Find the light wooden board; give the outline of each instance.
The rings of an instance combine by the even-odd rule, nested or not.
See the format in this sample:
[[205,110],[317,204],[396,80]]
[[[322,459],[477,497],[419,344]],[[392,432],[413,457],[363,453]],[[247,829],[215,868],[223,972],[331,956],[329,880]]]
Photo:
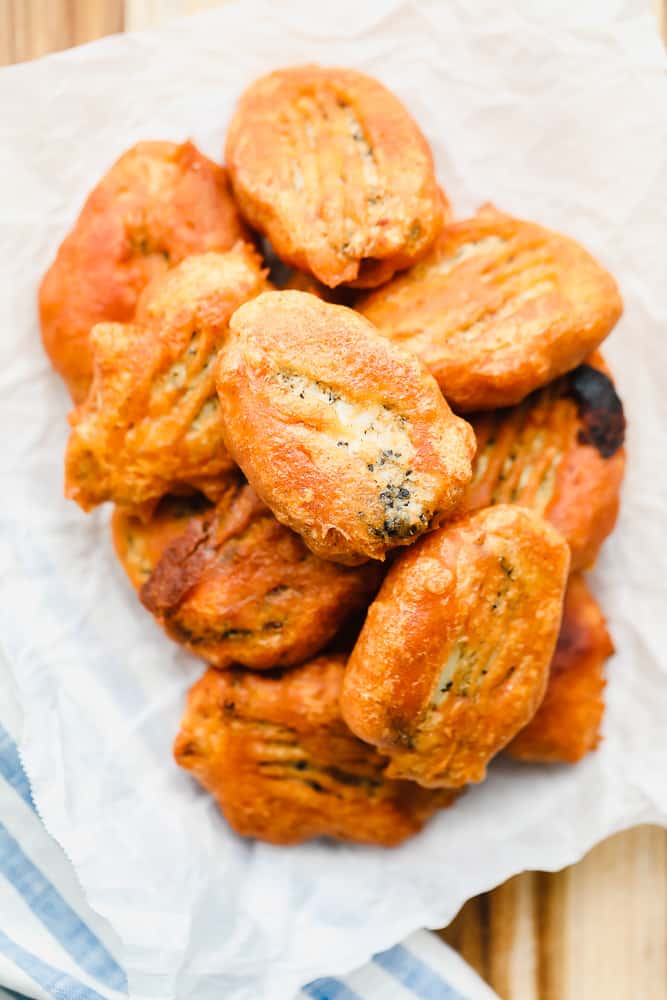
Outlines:
[[643,827],[617,835],[596,847],[580,863],[558,873],[522,873],[495,890],[469,902],[442,936],[455,947],[506,1000],[664,1000],[667,995],[667,832],[654,827]]
[[[523,873],[491,892],[470,901],[442,936],[468,960],[505,1000],[667,1000],[667,831],[645,826],[613,837],[590,852],[580,863],[556,874]],[[169,18],[218,5],[219,0],[0,0],[0,65],[30,59],[122,30],[137,30],[158,25]],[[667,0],[654,0],[657,21],[667,41]]]

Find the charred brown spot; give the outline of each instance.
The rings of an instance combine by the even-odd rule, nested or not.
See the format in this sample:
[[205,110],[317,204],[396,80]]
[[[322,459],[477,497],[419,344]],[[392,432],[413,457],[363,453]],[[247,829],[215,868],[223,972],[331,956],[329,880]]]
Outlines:
[[622,404],[612,382],[606,374],[587,364],[583,364],[568,375],[568,394],[574,399],[582,425],[578,435],[578,442],[594,447],[603,458],[610,458],[624,443],[626,423]]
[[139,594],[142,604],[153,614],[163,616],[173,614],[185,597],[187,593],[197,581],[208,558],[205,548],[209,540],[211,532],[211,521],[207,518],[202,522],[190,523],[182,535],[173,541],[164,552],[149,579],[142,587]]

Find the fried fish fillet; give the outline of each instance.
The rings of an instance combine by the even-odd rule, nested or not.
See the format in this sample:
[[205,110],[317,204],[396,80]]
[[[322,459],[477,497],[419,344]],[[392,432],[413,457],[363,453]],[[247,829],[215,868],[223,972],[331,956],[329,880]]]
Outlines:
[[354,70],[308,65],[279,70],[257,80],[243,94],[227,135],[225,158],[240,210],[252,226],[268,236],[279,257],[294,267],[309,272],[330,288],[345,283],[374,288],[424,255],[440,230],[446,200],[437,187],[431,151],[421,131],[401,102],[379,82]]
[[625,468],[624,432],[625,422],[623,407],[601,356],[594,355],[576,369],[532,394],[517,407],[468,416],[477,436],[478,449],[473,468],[473,478],[467,489],[464,505],[470,511],[497,503],[515,503],[529,507],[549,520],[570,544],[572,570],[587,568],[593,563],[602,544],[613,528],[618,514],[620,490]]
[[226,485],[226,477],[235,466],[224,446],[214,379],[214,359],[227,334],[230,315],[242,303],[268,288],[257,252],[244,243],[223,254],[213,253],[189,257],[146,289],[138,305],[134,324],[100,324],[90,333],[95,353],[95,374],[88,398],[69,415],[72,428],[66,454],[66,495],[87,510],[108,500],[131,507],[153,503],[166,493],[198,488],[214,499]]
[[191,143],[141,142],[123,154],[90,194],[70,234],[66,237],[42,282],[39,297],[43,343],[53,365],[66,382],[76,404],[85,400],[92,378],[93,360],[89,332],[99,322],[127,322],[132,320],[140,293],[149,282],[189,255],[229,249],[247,234],[233,200],[225,170],[202,155]]
[[278,844],[291,844],[322,836],[391,847],[419,831],[428,818],[453,800],[452,792],[429,791],[407,782],[387,779],[383,774],[387,760],[352,735],[340,716],[339,695],[345,660],[341,654],[319,658],[283,674],[255,675],[238,669],[222,672],[209,669],[190,691],[187,708],[175,746],[175,760],[213,794],[231,827],[239,834]]
[[351,309],[326,303],[298,290],[266,293],[240,308],[231,319],[230,336],[219,356],[217,382],[226,445],[259,495],[279,519],[301,535],[314,553],[351,566],[370,558],[383,560],[388,549],[409,544],[455,510],[471,475],[474,435],[469,425],[451,413],[436,384],[419,360],[378,335],[370,323]]
[[596,747],[600,739],[600,728],[604,711],[603,691],[605,686],[604,664],[615,651],[601,610],[580,574],[574,574],[569,581],[564,604],[563,618],[544,699],[533,718],[508,745],[505,752],[517,760],[544,763],[575,763]]
[[409,271],[359,301],[356,306],[386,337],[419,355],[433,373],[450,405],[462,412],[514,405],[538,388],[580,364],[608,334],[622,313],[622,301],[614,279],[575,241],[533,223],[522,221],[486,206],[471,219],[446,225],[429,254]]
[[487,764],[533,716],[543,696],[558,632],[569,561],[568,545],[551,526],[527,509],[501,504],[461,518],[432,533],[396,559],[368,613],[366,621],[348,662],[341,700],[343,718],[356,735],[392,758],[386,772],[389,777],[411,779],[427,787],[455,787],[484,779]]
[[117,509],[113,519],[117,552],[143,603],[171,638],[212,665],[222,669],[236,662],[258,670],[300,663],[322,650],[354,613],[365,610],[379,586],[381,570],[375,562],[352,568],[324,561],[311,554],[299,536],[277,522],[248,485],[239,481],[230,486],[215,507],[196,497],[165,497],[147,523]]

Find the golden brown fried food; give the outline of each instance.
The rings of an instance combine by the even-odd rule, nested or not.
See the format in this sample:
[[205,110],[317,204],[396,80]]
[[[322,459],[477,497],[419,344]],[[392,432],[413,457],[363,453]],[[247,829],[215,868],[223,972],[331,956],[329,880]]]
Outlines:
[[252,226],[266,234],[280,257],[295,267],[311,273],[329,287],[349,282],[362,287],[374,287],[425,255],[442,225],[443,201],[435,179],[432,155],[424,136],[401,102],[377,81],[356,71],[307,65],[274,72],[254,82],[243,95],[228,132],[225,153],[227,165],[239,207]]
[[357,308],[390,339],[420,356],[432,372],[452,407],[463,412],[514,405],[539,387],[580,364],[608,334],[622,313],[622,303],[615,281],[582,247],[569,238],[529,222],[524,222],[486,206],[473,218],[446,226],[428,256],[409,271],[357,303]]
[[625,422],[622,404],[600,356],[595,355],[571,372],[531,395],[517,407],[469,416],[477,438],[478,449],[464,505],[470,511],[497,503],[514,503],[526,506],[541,514],[558,529],[570,545],[573,570],[587,568],[593,563],[604,540],[612,530],[618,513],[620,488],[625,468],[624,432]]
[[235,662],[260,670],[302,662],[322,650],[355,611],[365,611],[380,583],[380,567],[373,563],[353,568],[326,562],[311,554],[299,536],[278,523],[247,483],[233,483],[214,508],[201,497],[165,497],[147,522],[117,510],[113,518],[117,552],[146,608],[154,615],[170,637],[215,667],[224,668]]
[[338,704],[345,657],[333,655],[317,659],[284,674],[259,676],[236,669],[225,673],[210,669],[190,691],[187,708],[175,746],[175,760],[213,794],[231,827],[240,834],[278,844],[290,844],[321,836],[393,847],[417,831],[436,810],[452,803],[452,792],[428,791],[410,783],[386,779],[383,775],[387,760],[353,736],[343,722]]
[[231,335],[219,356],[217,379],[226,444],[252,485],[279,520],[299,532],[314,553],[352,566],[368,558],[383,559],[387,550],[410,543],[454,511],[471,474],[474,435],[469,425],[451,413],[435,382],[418,359],[386,341],[355,311],[326,303],[305,292],[287,291],[263,294],[237,311],[230,322]]
[[211,513],[194,520],[181,537],[169,544],[141,592],[141,600],[165,628],[169,635],[214,666],[225,667],[236,661],[257,670],[292,665],[313,656],[327,644],[353,611],[366,609],[380,582],[380,570],[376,563],[351,568],[324,561],[310,553],[300,537],[279,523],[247,484],[231,488]]
[[108,500],[131,507],[153,503],[166,493],[198,488],[214,499],[226,485],[226,478],[234,465],[224,446],[214,379],[214,359],[228,332],[229,318],[239,305],[268,287],[256,252],[244,243],[223,254],[208,254],[190,257],[146,289],[138,305],[134,325],[100,324],[90,333],[95,352],[95,375],[88,397],[70,416],[72,429],[66,455],[66,495],[86,510]]
[[[343,285],[332,288],[328,287],[307,272],[290,269],[285,279],[276,283],[281,290],[296,290],[310,293],[328,302],[353,307],[358,299],[360,293],[354,287]],[[444,222],[448,221],[451,217],[451,208],[444,191],[440,189],[440,196]]]
[[76,403],[84,401],[92,379],[93,363],[89,332],[99,322],[126,322],[132,320],[140,293],[149,282],[189,255],[230,249],[246,232],[233,201],[225,170],[202,155],[190,142],[180,145],[167,142],[141,142],[122,155],[89,196],[74,227],[61,246],[41,284],[39,302],[44,347],[54,367],[65,380]]
[[603,693],[605,684],[604,663],[614,650],[601,610],[580,574],[574,574],[569,581],[565,599],[562,622],[545,696],[535,716],[507,747],[505,752],[515,759],[543,763],[575,763],[596,747],[600,739],[600,728],[604,711]]
[[149,517],[139,517],[130,510],[119,507],[114,508],[111,522],[113,542],[117,556],[135,589],[139,590],[149,578],[169,545],[184,534],[193,521],[198,520],[213,507],[213,503],[199,493],[182,496],[167,496],[161,499]]
[[396,560],[367,616],[366,621],[348,663],[341,700],[344,719],[355,734],[391,757],[387,776],[414,780],[427,787],[455,787],[484,779],[487,764],[531,718],[542,698],[558,633],[569,560],[568,546],[554,528],[525,508],[500,505],[463,517],[426,537]]

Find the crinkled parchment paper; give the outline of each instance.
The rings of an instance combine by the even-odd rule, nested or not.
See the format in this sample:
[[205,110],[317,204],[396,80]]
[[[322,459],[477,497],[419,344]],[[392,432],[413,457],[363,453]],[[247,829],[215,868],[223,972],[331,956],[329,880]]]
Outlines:
[[[280,1000],[314,976],[348,970],[420,925],[443,926],[469,897],[526,868],[556,869],[577,859],[596,841],[625,826],[667,817],[667,550],[665,542],[667,419],[667,85],[664,57],[647,4],[609,0],[599,3],[339,1],[334,4],[242,2],[147,34],[115,38],[0,73],[0,424],[2,428],[0,568],[0,642],[13,670],[25,718],[22,751],[43,819],[71,858],[92,906],[109,921],[121,940],[134,996]],[[230,833],[208,797],[171,763],[170,751],[186,689],[203,668],[169,642],[138,604],[111,553],[107,509],[87,517],[61,498],[67,395],[41,352],[35,306],[36,285],[91,186],[122,150],[141,138],[195,139],[210,156],[219,157],[227,121],[239,92],[258,74],[276,66],[307,60],[356,66],[380,77],[405,100],[434,146],[440,176],[460,216],[484,200],[574,235],[597,255],[620,280],[627,312],[606,347],[629,415],[629,461],[622,516],[592,578],[619,650],[610,665],[605,740],[599,751],[576,768],[539,769],[499,762],[488,779],[401,849],[389,851],[316,843],[288,850],[241,842]]]

